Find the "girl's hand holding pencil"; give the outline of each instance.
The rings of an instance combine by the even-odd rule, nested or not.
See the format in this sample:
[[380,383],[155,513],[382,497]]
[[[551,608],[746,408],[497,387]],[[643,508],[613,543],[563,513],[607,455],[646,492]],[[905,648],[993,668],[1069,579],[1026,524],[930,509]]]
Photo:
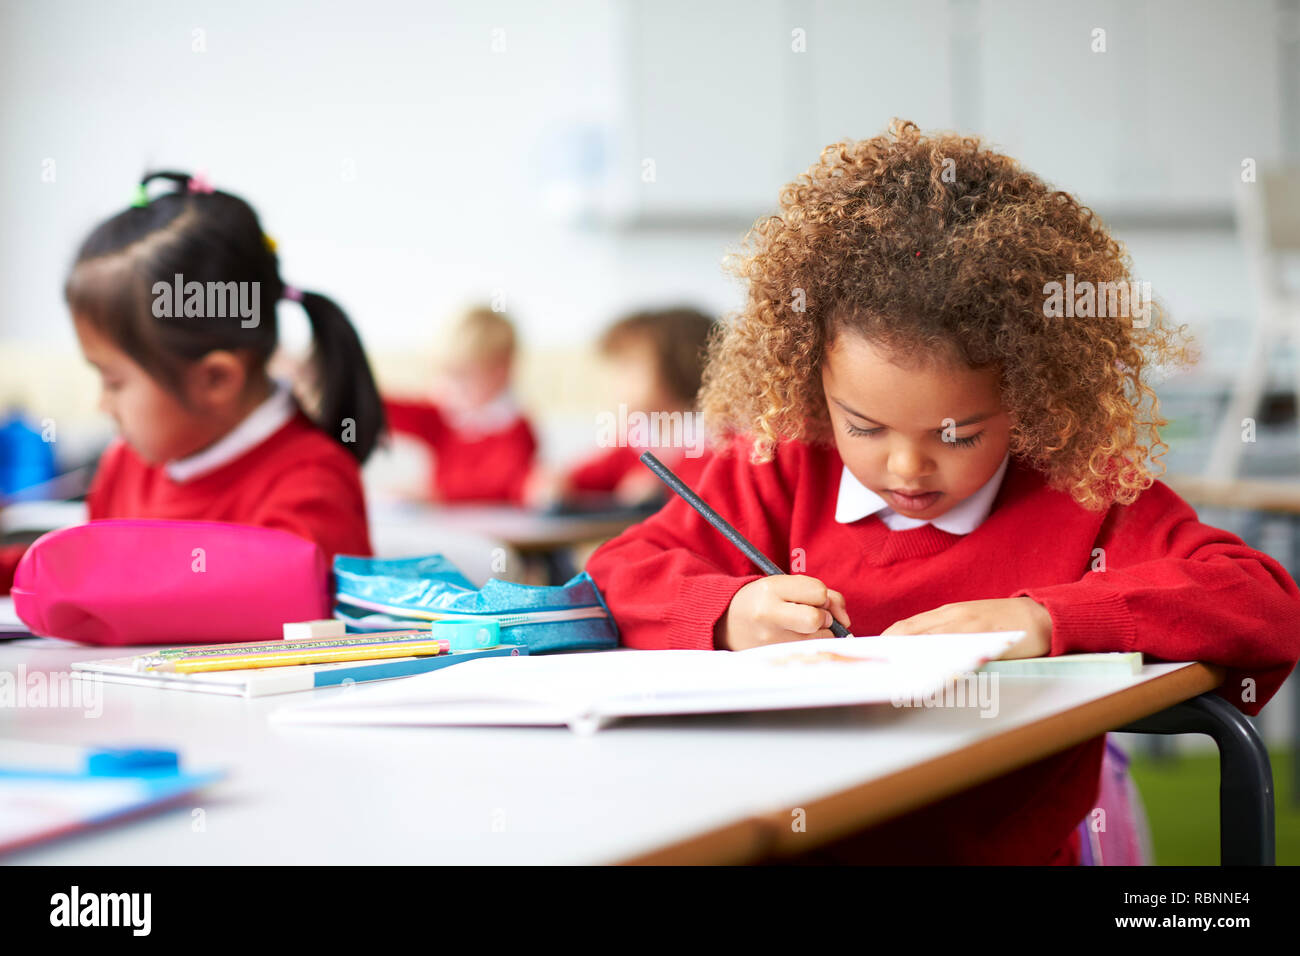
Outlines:
[[736,649],[777,642],[831,636],[850,637],[848,616],[843,595],[826,587],[820,580],[802,575],[787,575],[769,558],[762,553],[650,452],[644,452],[639,459],[659,478],[768,576],[766,581],[755,581],[741,588],[714,629],[714,647],[720,649]]
[[715,625],[714,648],[736,650],[773,643],[833,637],[832,622],[836,619],[847,628],[850,623],[843,595],[817,579],[806,575],[772,575],[750,582],[734,595],[728,609]]

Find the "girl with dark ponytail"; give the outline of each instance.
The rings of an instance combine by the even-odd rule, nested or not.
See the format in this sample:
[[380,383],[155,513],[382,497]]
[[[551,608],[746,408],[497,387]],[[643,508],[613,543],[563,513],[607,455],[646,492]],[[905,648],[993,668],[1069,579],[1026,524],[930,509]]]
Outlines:
[[[370,553],[359,470],[384,428],[382,405],[358,335],[342,309],[324,294],[294,289],[280,277],[274,241],[264,234],[254,210],[239,197],[213,189],[202,176],[163,171],[145,176],[132,206],[99,225],[82,244],[64,290],[84,354],[103,378],[102,405],[119,425],[123,437],[106,452],[89,498],[91,518],[136,517],[214,520],[283,528],[320,543],[328,553]],[[317,405],[313,422],[297,404],[288,386],[270,379],[266,366],[277,344],[276,303],[283,298],[301,304],[312,324]],[[159,182],[174,187],[158,195]]]

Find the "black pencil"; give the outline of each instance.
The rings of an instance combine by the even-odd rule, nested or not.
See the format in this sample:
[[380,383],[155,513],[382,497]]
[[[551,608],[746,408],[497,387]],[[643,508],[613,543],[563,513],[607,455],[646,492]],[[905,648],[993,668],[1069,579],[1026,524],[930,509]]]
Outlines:
[[[782,575],[786,573],[762,553],[704,501],[677,476],[651,453],[647,451],[640,455],[640,461],[653,471],[667,486],[689,504],[709,523],[732,543],[762,571],[767,575]],[[850,637],[850,633],[840,622],[832,617],[830,629],[836,637]]]

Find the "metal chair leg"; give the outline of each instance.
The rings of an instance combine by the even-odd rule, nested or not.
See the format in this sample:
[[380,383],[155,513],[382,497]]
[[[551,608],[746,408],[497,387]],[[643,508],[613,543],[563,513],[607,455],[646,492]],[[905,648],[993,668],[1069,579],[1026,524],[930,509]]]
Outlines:
[[1221,865],[1275,865],[1275,815],[1271,765],[1267,751],[1250,721],[1230,703],[1213,693],[1207,693],[1117,729],[1121,732],[1147,734],[1204,733],[1215,740],[1220,754],[1220,831]]

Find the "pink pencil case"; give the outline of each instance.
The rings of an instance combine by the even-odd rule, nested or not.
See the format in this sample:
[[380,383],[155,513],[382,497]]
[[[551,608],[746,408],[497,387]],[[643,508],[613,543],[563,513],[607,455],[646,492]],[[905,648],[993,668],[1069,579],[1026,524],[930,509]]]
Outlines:
[[16,612],[33,633],[97,645],[216,643],[280,638],[283,623],[330,617],[330,564],[318,545],[286,531],[220,522],[115,519],[95,521],[49,533],[35,541],[16,569],[12,592]]

